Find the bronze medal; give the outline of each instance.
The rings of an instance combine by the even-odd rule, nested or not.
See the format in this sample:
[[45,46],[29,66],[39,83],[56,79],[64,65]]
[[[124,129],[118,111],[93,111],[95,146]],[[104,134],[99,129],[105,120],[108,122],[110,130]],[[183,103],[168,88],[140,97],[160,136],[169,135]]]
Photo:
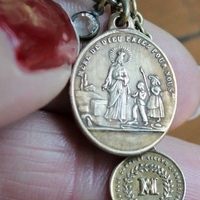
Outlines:
[[175,112],[177,100],[177,93],[176,82],[173,70],[167,58],[160,48],[148,37],[135,29],[134,25],[131,19],[128,20],[128,27],[124,29],[120,29],[116,27],[116,21],[119,16],[118,14],[113,14],[110,20],[108,31],[91,41],[81,52],[74,66],[71,82],[71,98],[72,106],[75,118],[85,135],[98,146],[104,150],[117,155],[134,155],[142,153],[150,149],[160,141],[171,125]]

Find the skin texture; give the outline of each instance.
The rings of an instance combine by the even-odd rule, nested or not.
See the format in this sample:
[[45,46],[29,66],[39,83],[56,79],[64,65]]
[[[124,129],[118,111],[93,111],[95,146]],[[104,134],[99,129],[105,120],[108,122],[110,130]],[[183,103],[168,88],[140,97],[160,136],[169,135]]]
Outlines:
[[[0,32],[0,41],[5,49],[0,46],[0,96],[1,100],[0,109],[0,122],[2,127],[0,131],[0,200],[22,200],[26,199],[33,200],[100,200],[110,200],[109,191],[109,178],[112,171],[117,164],[124,159],[101,151],[86,139],[77,127],[70,113],[70,108],[69,99],[67,99],[67,88],[42,111],[36,111],[36,110],[49,102],[64,88],[69,77],[69,72],[66,68],[66,66],[48,71],[39,71],[33,74],[25,73],[18,68],[12,58],[14,54],[4,34]],[[178,106],[176,115],[173,124],[173,128],[177,127],[189,118],[195,111],[200,101],[200,73],[194,60],[186,49],[175,39],[164,31],[155,26],[150,23],[146,22],[145,26],[148,31],[152,33],[154,40],[163,50],[171,62],[177,77],[178,88]],[[199,188],[200,184],[197,177],[200,177],[200,159],[199,155],[200,147],[177,139],[166,136],[158,145],[157,149],[172,157],[181,167],[186,177],[187,185],[187,189],[186,200],[199,200],[200,192]],[[81,0],[65,1],[57,1],[67,10],[70,15],[83,10],[90,10],[92,4],[91,0],[84,1],[83,4]],[[99,17],[103,28],[106,26],[108,14]],[[19,122],[10,123],[16,120]],[[20,120],[23,116],[27,117]],[[28,113],[35,111],[33,114]]]
[[[80,200],[84,199],[91,200],[111,200],[109,193],[109,178],[113,170],[124,158],[115,156],[102,151],[89,142],[79,130],[72,119],[49,113],[38,111],[17,123],[5,128],[0,131],[0,161],[1,165],[0,172],[0,200],[12,199],[21,200],[27,199],[34,200]],[[180,166],[186,178],[187,184],[187,191],[186,200],[199,200],[200,191],[198,178],[200,173],[200,157],[199,155],[200,147],[177,139],[166,136],[158,146],[157,150],[163,152],[174,159]]]

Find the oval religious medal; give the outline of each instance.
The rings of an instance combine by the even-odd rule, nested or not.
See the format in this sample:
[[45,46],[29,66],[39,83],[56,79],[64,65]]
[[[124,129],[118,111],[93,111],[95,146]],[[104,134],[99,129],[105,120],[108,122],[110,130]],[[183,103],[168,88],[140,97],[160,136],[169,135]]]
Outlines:
[[185,195],[185,180],[183,175],[180,169],[175,162],[166,156],[160,153],[151,151],[136,157],[130,157],[123,161],[114,171],[112,175],[110,187],[111,192],[112,200],[183,200]]
[[114,25],[117,18],[113,17],[109,30],[89,43],[81,52],[74,66],[71,82],[71,98],[72,106],[76,120],[85,134],[90,139],[101,148],[111,153],[119,155],[135,155],[147,151],[158,143],[170,127],[176,109],[177,95],[176,83],[173,70],[167,58],[160,48],[149,38],[134,28],[133,21],[129,19],[127,29],[119,29]]

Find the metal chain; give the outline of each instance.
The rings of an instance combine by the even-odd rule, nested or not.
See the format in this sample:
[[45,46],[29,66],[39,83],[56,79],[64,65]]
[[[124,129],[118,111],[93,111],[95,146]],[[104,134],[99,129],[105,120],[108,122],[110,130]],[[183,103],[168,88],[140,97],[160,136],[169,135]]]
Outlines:
[[122,3],[117,1],[118,0],[108,0],[108,2],[111,6],[116,7],[122,7]]
[[145,30],[143,26],[144,22],[143,16],[142,16],[140,12],[137,11],[136,17],[135,18],[139,19],[135,21],[135,28],[148,37],[152,40],[153,40],[153,38],[151,34],[146,30]]
[[102,0],[97,4],[97,8],[100,12],[100,10],[104,9],[107,2],[107,0]]
[[93,6],[92,11],[92,12],[95,16],[99,16],[103,14],[105,10],[105,7],[107,3],[107,0],[92,0],[96,2],[97,3]]
[[130,15],[130,4],[126,1],[128,0],[120,0],[122,4],[122,11],[120,17],[117,21],[117,26],[121,27],[121,26],[125,25],[128,21],[128,19]]
[[139,11],[138,13],[136,0],[130,0],[131,8],[131,17],[134,19],[138,19],[135,22],[135,28],[139,30],[140,32],[144,34],[152,40],[153,40],[153,38],[151,34],[147,31],[145,30],[143,26],[144,22],[144,20],[142,15]]
[[97,3],[93,8],[93,12],[99,15],[103,14],[106,5],[109,4],[111,7],[111,12],[114,13],[119,12],[121,13],[120,17],[117,21],[117,26],[121,27],[121,26],[125,25],[128,21],[129,16],[131,16],[134,21],[135,19],[135,28],[148,37],[152,40],[153,38],[151,34],[143,28],[144,21],[143,17],[139,11],[138,13],[136,0],[92,0],[95,1]]
[[136,0],[130,0],[131,10],[131,17],[134,19],[137,15],[137,5]]

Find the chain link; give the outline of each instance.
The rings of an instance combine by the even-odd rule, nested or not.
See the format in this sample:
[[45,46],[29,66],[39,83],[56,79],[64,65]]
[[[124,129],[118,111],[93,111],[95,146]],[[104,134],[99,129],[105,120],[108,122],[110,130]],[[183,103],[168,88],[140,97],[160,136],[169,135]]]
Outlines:
[[99,1],[99,3],[97,5],[97,10],[99,11],[104,10],[105,6],[107,2],[107,0],[103,0]]
[[137,12],[137,14],[135,18],[139,19],[135,21],[135,28],[148,37],[152,40],[153,40],[153,38],[151,34],[146,30],[145,30],[143,26],[144,22],[143,16],[142,16],[140,12]]
[[121,26],[125,25],[128,21],[128,19],[130,15],[130,4],[126,1],[128,0],[121,0],[122,6],[122,11],[120,17],[117,21],[117,26],[121,27]]
[[122,7],[122,3],[117,1],[118,0],[107,0],[110,5],[114,7]]
[[137,15],[137,5],[136,0],[130,0],[131,8],[131,17],[134,19]]
[[139,11],[138,13],[136,0],[92,0],[95,1],[97,3],[94,7],[93,13],[94,12],[95,14],[95,12],[99,15],[103,14],[106,5],[109,4],[111,7],[111,12],[113,13],[120,12],[121,14],[119,18],[116,23],[118,24],[116,25],[120,27],[124,25],[128,22],[129,15],[130,16],[131,16],[134,21],[135,19],[135,28],[148,37],[152,40],[153,38],[151,34],[143,28],[144,21],[143,17]]

